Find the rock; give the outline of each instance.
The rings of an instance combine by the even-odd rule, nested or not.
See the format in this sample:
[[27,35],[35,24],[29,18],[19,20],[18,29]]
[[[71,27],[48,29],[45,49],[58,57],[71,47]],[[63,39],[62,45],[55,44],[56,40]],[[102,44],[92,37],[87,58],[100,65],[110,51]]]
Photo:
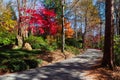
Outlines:
[[31,45],[29,43],[25,43],[23,49],[26,50],[31,51],[32,49]]
[[12,49],[18,49],[20,48],[16,45],[14,45],[13,44]]

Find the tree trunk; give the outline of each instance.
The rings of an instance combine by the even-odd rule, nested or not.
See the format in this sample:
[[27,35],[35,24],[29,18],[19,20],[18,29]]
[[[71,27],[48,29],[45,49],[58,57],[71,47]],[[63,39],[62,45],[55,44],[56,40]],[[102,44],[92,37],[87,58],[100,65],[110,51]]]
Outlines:
[[119,26],[119,31],[118,29],[119,33],[118,33],[120,36],[120,15],[119,17],[119,24],[118,22]]
[[63,7],[62,12],[62,51],[64,54],[64,47],[65,41],[65,37],[64,24],[64,3],[63,5],[64,1],[63,3],[61,1],[62,5],[62,9]]
[[78,35],[77,24],[77,20],[76,13],[76,9],[75,11],[75,15],[74,24],[75,36],[76,41],[78,39]]
[[106,0],[106,15],[105,30],[105,34],[104,49],[104,53],[103,57],[102,66],[107,67],[108,67],[112,70],[114,70],[115,66],[114,64],[114,60],[113,45],[113,37],[114,29],[113,25],[114,27],[113,16],[113,0]]
[[21,36],[17,35],[17,37],[16,44],[17,44],[19,48],[23,47],[23,38]]
[[102,51],[103,47],[102,49],[102,22],[100,22],[100,44],[101,46],[99,46]]
[[21,20],[20,15],[21,17],[20,10],[20,2],[21,1],[17,0],[17,4],[18,14],[18,35],[21,36],[21,27],[20,26]]
[[119,35],[120,35],[120,21],[119,10],[117,10],[115,14],[116,14],[116,25],[115,23],[116,27],[116,34]]
[[64,55],[64,56],[66,60],[66,56],[64,50],[65,52],[64,48],[65,50],[65,32],[64,28],[65,30],[64,23],[65,19],[64,18],[64,12],[65,6],[64,8],[65,0],[63,0],[63,3],[61,0],[62,6],[62,47],[61,51]]
[[22,31],[21,24],[21,20],[20,15],[21,17],[20,8],[20,2],[21,1],[17,0],[17,4],[18,14],[18,31],[17,29],[18,33],[18,34],[16,38],[16,44],[21,48],[23,44]]
[[87,30],[87,17],[85,17],[85,30],[83,34],[83,38],[82,36],[83,40],[83,43],[82,46],[84,50],[86,47],[85,38]]

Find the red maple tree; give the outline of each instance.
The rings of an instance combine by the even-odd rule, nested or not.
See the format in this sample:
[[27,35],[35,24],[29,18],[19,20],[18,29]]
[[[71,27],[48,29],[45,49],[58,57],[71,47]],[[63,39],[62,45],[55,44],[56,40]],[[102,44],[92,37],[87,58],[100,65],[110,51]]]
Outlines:
[[[25,23],[29,24],[29,27],[27,29],[28,31],[32,31],[35,35],[36,33],[41,35],[45,34],[50,35],[55,35],[57,31],[57,23],[55,19],[56,18],[56,14],[55,14],[54,10],[50,10],[45,8],[41,8],[37,9],[36,10],[34,9],[28,9],[24,10],[26,9],[22,9],[20,10],[26,13],[26,15],[25,16],[21,16],[21,21],[22,19],[23,23]],[[23,25],[24,27],[24,24]]]

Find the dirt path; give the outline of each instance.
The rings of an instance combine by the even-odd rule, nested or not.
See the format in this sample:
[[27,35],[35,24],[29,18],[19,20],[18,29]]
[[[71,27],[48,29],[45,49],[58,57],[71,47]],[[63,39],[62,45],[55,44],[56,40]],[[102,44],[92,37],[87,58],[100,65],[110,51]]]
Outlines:
[[102,55],[101,51],[99,50],[92,49],[88,49],[84,54],[76,56],[76,57],[69,59],[63,61],[58,63],[49,65],[44,67],[33,69],[26,71],[25,71],[18,73],[8,74],[0,76],[0,80],[94,80],[94,76],[90,76],[89,72],[91,69],[91,67],[95,65],[96,63],[97,65],[97,61],[101,59]]

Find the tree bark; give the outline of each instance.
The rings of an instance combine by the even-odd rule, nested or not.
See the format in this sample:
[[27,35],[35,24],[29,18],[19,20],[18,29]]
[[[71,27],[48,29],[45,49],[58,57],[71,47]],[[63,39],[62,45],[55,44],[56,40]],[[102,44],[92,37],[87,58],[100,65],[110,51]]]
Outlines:
[[119,33],[118,33],[120,36],[120,15],[119,17],[119,21],[118,26],[119,24],[119,31],[118,29]]
[[17,4],[18,14],[18,24],[17,22],[18,26],[18,31],[17,29],[18,33],[16,37],[16,45],[17,45],[21,48],[23,46],[23,42],[22,31],[21,24],[21,20],[20,16],[21,18],[20,7],[20,2],[21,1],[17,0]]
[[20,26],[21,20],[20,15],[21,17],[20,10],[20,2],[21,1],[17,0],[17,4],[18,14],[18,35],[21,36],[22,35],[21,32],[21,27]]
[[106,15],[105,30],[105,34],[104,47],[104,51],[102,63],[102,66],[107,67],[108,67],[112,70],[114,70],[115,67],[114,60],[113,45],[113,39],[114,29],[113,25],[114,27],[113,14],[113,0],[106,0],[106,13],[105,11]]
[[65,49],[65,31],[64,28],[65,30],[64,23],[65,19],[64,18],[64,12],[65,6],[64,8],[65,0],[63,0],[63,3],[61,0],[62,8],[62,46],[61,51],[64,55],[64,56],[66,60]]
[[63,7],[62,12],[62,51],[64,54],[64,47],[65,41],[65,37],[64,24],[64,2],[62,3],[61,1],[62,5],[62,9]]
[[83,34],[83,42],[82,46],[84,50],[86,47],[85,38],[87,30],[87,25],[88,27],[87,22],[87,17],[85,15],[85,30]]
[[76,9],[75,11],[75,15],[74,24],[75,36],[76,41],[78,39],[78,35],[77,24],[77,19],[76,15],[77,17],[76,13]]

